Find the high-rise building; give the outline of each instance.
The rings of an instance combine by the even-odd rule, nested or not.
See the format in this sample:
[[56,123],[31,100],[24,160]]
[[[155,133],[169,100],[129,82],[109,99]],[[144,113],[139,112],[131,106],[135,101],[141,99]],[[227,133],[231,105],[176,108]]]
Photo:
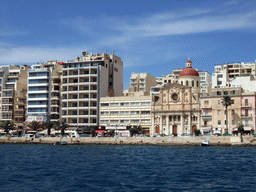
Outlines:
[[62,88],[62,119],[66,121],[69,125],[74,126],[82,127],[91,126],[99,126],[99,103],[100,97],[113,96],[122,96],[123,92],[123,63],[119,57],[113,54],[109,56],[107,53],[99,54],[95,54],[84,52],[82,52],[82,56],[78,57],[73,61],[66,61],[63,65]]
[[2,89],[1,100],[2,100],[1,113],[2,114],[1,119],[3,121],[7,120],[14,121],[15,125],[19,128],[17,129],[22,129],[23,125],[23,123],[25,120],[26,97],[27,87],[27,70],[31,67],[27,66],[9,65],[11,66],[3,66],[0,75],[1,73],[1,85]]
[[150,94],[150,90],[152,86],[156,86],[156,81],[155,77],[148,73],[132,73],[130,79],[130,86],[128,90],[128,95],[139,95],[137,94],[144,95],[148,95]]
[[[244,63],[246,62],[243,62],[239,63],[230,63],[218,65],[215,66],[215,71],[212,75],[212,88],[223,88],[232,87],[232,81],[238,77],[245,76],[253,76],[255,79],[256,75],[256,71],[255,73],[256,67],[256,62],[250,62]],[[233,84],[236,85],[236,83]],[[247,90],[250,91],[252,90]]]
[[41,121],[39,122],[45,121],[48,119],[55,120],[59,120],[60,109],[59,105],[60,95],[59,91],[60,87],[60,78],[62,71],[62,65],[58,64],[58,60],[51,60],[44,64],[40,64],[32,65],[32,68],[28,72],[28,81],[27,104],[27,122],[36,121]]

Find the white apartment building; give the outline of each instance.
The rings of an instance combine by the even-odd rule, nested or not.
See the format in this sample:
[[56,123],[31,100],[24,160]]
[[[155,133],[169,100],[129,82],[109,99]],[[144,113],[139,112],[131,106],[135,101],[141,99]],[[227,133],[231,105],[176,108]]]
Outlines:
[[250,62],[244,63],[246,62],[243,62],[239,63],[230,63],[218,65],[215,66],[215,71],[212,75],[212,88],[219,88],[232,87],[231,81],[236,78],[240,76],[248,76],[252,75],[254,78],[255,76],[256,62]]
[[205,71],[198,71],[200,79],[201,93],[204,94],[209,94],[210,96],[211,92],[211,77],[209,72]]
[[[62,66],[58,64],[58,60],[51,60],[44,64],[40,64],[32,65],[32,69],[28,70],[28,74],[27,103],[27,122],[38,121],[43,122],[49,119],[54,120],[58,120],[60,116],[52,116],[51,109],[56,106],[51,103],[52,98],[59,100],[59,90],[55,90],[52,85],[53,81],[52,77],[54,71],[60,71],[61,73]],[[55,113],[59,114],[60,109],[57,105]]]
[[151,125],[151,108],[152,96],[123,96],[121,97],[101,97],[100,102],[100,126],[106,126],[104,127],[111,126],[117,127],[132,126],[139,126],[144,130],[145,134],[149,134],[150,129]]
[[100,97],[113,96],[123,96],[123,63],[120,58],[113,54],[109,56],[107,53],[99,54],[95,54],[84,52],[82,52],[82,56],[75,59],[75,61],[68,61],[63,64],[62,89],[62,119],[70,125],[80,127],[92,126],[96,127],[99,126],[99,105]]
[[137,92],[143,93],[140,95],[148,95],[150,94],[150,90],[152,86],[156,86],[156,81],[155,77],[148,73],[132,73],[130,79],[130,86],[128,90],[129,94],[127,95],[136,95],[136,91]]

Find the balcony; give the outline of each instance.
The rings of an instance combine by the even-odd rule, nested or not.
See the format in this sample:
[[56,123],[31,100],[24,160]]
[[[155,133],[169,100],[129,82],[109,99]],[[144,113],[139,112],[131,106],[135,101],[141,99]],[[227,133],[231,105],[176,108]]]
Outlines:
[[241,115],[241,118],[244,119],[248,119],[252,118],[252,114],[247,114],[249,115]]
[[252,106],[252,104],[250,103],[242,103],[242,106],[240,107],[245,108],[251,108]]
[[211,119],[213,117],[210,115],[203,115],[202,118],[205,119]]
[[202,108],[211,109],[212,107],[212,105],[211,104],[205,105],[207,104],[203,104],[202,107]]

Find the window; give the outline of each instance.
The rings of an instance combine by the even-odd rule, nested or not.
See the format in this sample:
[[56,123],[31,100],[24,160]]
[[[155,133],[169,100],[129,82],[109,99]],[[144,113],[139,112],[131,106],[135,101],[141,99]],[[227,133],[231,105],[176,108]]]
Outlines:
[[249,126],[249,121],[247,120],[245,120],[245,126]]
[[141,102],[141,105],[150,105],[150,102]]
[[77,103],[73,103],[72,107],[77,107]]
[[221,95],[221,91],[217,91],[217,95]]
[[209,101],[207,100],[205,100],[204,103],[204,105],[209,105]]
[[77,95],[73,95],[73,99],[77,99]]
[[111,111],[110,114],[113,115],[118,115],[120,113],[117,111]]
[[232,110],[232,114],[235,114],[235,112],[236,111]]
[[150,111],[141,111],[141,114],[150,114]]
[[123,115],[129,114],[129,111],[121,111],[120,114]]
[[136,106],[140,105],[140,102],[131,102],[131,105]]
[[205,115],[208,115],[208,110],[206,110],[205,113]]
[[248,106],[248,99],[245,99],[245,106]]
[[164,83],[168,82],[166,81],[168,80],[164,80]]
[[72,122],[73,123],[77,123],[77,119],[73,119]]
[[224,95],[228,95],[228,91],[224,91]]
[[101,120],[100,122],[103,124],[108,124],[108,120]]
[[199,87],[199,82],[197,80],[197,87]]
[[223,78],[223,76],[224,75],[220,74],[216,77],[219,78]]
[[121,106],[129,106],[129,105],[128,101],[127,103],[121,103]]
[[139,111],[131,111],[131,113],[132,115],[137,114],[139,114]]
[[217,81],[217,85],[222,85],[222,81]]
[[181,81],[181,85],[183,85],[183,81]]
[[109,103],[101,103],[101,107],[105,107],[109,106]]
[[218,105],[222,104],[221,103],[221,100],[218,100]]
[[233,119],[232,121],[232,125],[235,125],[235,121]]
[[218,110],[218,115],[221,115],[221,110]]
[[139,120],[131,120],[131,123],[139,123]]
[[73,115],[77,115],[77,111],[73,111],[72,115],[73,113]]
[[119,106],[119,103],[110,103],[110,106]]
[[192,79],[192,87],[194,87],[194,81]]
[[248,109],[245,109],[245,116],[248,116]]
[[235,95],[235,91],[231,91],[230,93],[231,95]]
[[108,111],[105,111],[101,112],[101,115],[108,115],[110,113]]
[[189,84],[187,80],[186,82],[186,86],[190,85]]
[[218,125],[221,125],[221,120],[218,120]]

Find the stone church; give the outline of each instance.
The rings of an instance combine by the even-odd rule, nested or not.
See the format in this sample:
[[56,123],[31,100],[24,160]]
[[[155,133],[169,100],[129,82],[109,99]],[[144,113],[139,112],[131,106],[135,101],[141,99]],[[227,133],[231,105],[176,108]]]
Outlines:
[[192,68],[192,63],[189,59],[186,63],[186,68],[180,72],[179,77],[176,83],[170,84],[170,83],[161,88],[160,91],[158,101],[156,98],[152,104],[152,122],[151,133],[156,133],[168,135],[177,134],[177,135],[188,134],[194,133],[194,130],[201,127],[200,123],[201,118],[200,101],[199,102],[200,94],[200,78],[197,70]]

